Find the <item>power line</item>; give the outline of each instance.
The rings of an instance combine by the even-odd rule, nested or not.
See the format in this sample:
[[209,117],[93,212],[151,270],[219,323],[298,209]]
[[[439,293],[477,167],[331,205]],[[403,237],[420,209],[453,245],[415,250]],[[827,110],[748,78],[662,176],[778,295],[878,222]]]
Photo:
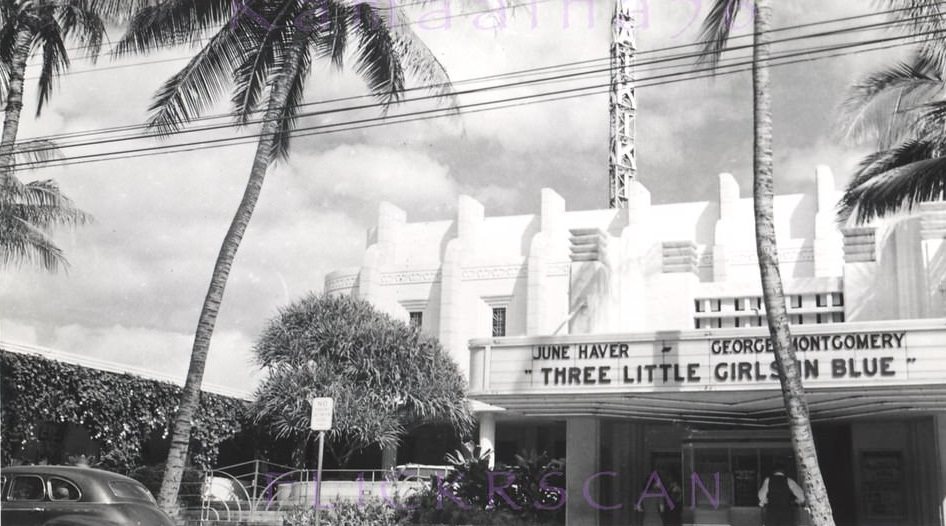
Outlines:
[[[320,135],[449,116],[455,115],[455,111],[465,114],[525,105],[524,101],[535,103],[592,95],[606,92],[611,83],[605,83],[536,94],[525,95],[463,105],[457,108],[442,108],[410,112],[388,117],[376,117],[345,122],[301,128],[288,133],[293,137]],[[112,152],[100,152],[43,162],[21,163],[25,165],[37,165],[42,168],[104,161],[215,148],[252,143],[258,139],[259,134],[231,137],[197,141],[181,144],[163,145]],[[639,88],[646,88],[716,76],[711,67],[701,70],[664,75],[642,79]],[[886,49],[891,47],[887,45],[870,49],[804,58],[771,64],[776,67],[836,57]],[[749,65],[751,67],[718,73],[720,75],[728,75],[751,70],[752,61],[729,66]],[[866,43],[851,43],[831,48],[837,50],[861,46]],[[892,39],[877,39],[865,44],[887,43]],[[898,43],[898,46],[909,45],[917,42]],[[486,106],[508,103],[491,109]],[[560,96],[555,99],[542,99],[550,96]],[[705,72],[697,77],[691,74]],[[778,58],[790,58],[787,54]],[[799,53],[796,55],[805,55],[811,53]],[[181,149],[189,146],[195,148]],[[906,37],[895,37],[901,40]]]
[[[906,11],[913,11],[915,7],[904,7],[891,9],[860,15],[855,15],[774,28],[770,29],[766,33],[775,33],[804,28],[876,17]],[[432,20],[416,21],[403,25],[410,25],[435,21],[446,21],[453,18],[498,11],[513,10],[518,7],[505,5],[499,7],[477,12],[459,14]],[[381,7],[377,9],[385,10],[400,9],[406,7],[422,6],[430,2],[422,0],[393,7]],[[201,37],[184,40],[190,34],[182,32],[178,36],[182,39],[179,45],[192,44],[209,40]],[[665,48],[658,51],[663,51],[703,45],[710,41],[699,41]],[[143,65],[166,62],[170,60],[187,60],[193,57],[187,56],[153,62],[142,62],[134,65]],[[104,68],[91,68],[87,70],[71,71],[63,72],[60,76],[101,70]],[[893,26],[907,23],[912,19],[891,20],[889,24]],[[740,35],[732,35],[729,40],[753,37],[752,33]],[[86,49],[92,46],[84,45],[65,49],[68,51]],[[929,7],[946,4],[946,0],[940,0],[929,3]],[[534,0],[533,5],[550,2],[554,0]],[[638,55],[645,55],[659,50],[638,51]],[[925,15],[917,18],[924,18],[938,15]],[[40,64],[33,62],[33,66]],[[402,27],[402,25],[392,27]]]
[[[578,64],[588,64],[602,59],[591,59],[492,75],[459,81],[455,85],[523,75],[530,72],[555,69]],[[873,29],[887,23],[882,23],[794,36],[771,41],[771,44],[776,44],[806,39],[840,35],[863,30],[867,28]],[[524,81],[520,83],[459,91],[458,95],[481,91],[528,84],[543,83],[573,76],[575,77],[602,72],[610,71],[610,66],[604,69]],[[113,131],[128,131],[148,128],[148,124],[139,124],[100,130],[90,130],[65,134],[31,138],[30,140],[42,139],[53,140],[60,138],[90,136]],[[638,71],[647,71],[646,66],[702,57],[702,51],[662,57],[637,63]],[[372,97],[370,94],[359,95],[300,104],[299,107],[303,107],[355,100]],[[231,123],[186,128],[176,133],[193,133],[232,127]],[[119,137],[109,140],[115,142],[163,136],[160,132]],[[214,120],[233,117],[229,113],[196,118],[192,121]],[[377,107],[378,103],[343,109],[326,111],[330,113]],[[407,88],[405,92],[441,87],[445,87],[445,83]],[[726,49],[730,52],[752,48],[752,43]],[[96,143],[91,142],[62,145],[63,148],[85,146]],[[439,98],[439,94],[405,101],[412,102],[419,100]],[[249,121],[243,124],[256,124],[265,122],[264,118]],[[655,53],[671,49],[679,49],[681,45],[651,51]],[[828,23],[824,22],[801,24],[792,27],[800,27]],[[262,109],[253,113],[263,113]],[[912,36],[903,38],[914,38],[918,35]],[[34,150],[41,151],[42,147]]]
[[[897,40],[902,40],[907,37],[893,37],[884,39],[876,39],[872,41],[846,44],[824,48],[821,52],[856,47]],[[667,74],[640,80],[644,81],[683,75],[690,75],[694,73],[715,71],[712,66],[691,71]],[[332,110],[304,113],[297,116],[300,118],[317,116],[344,111],[349,111],[354,108],[340,108]],[[242,138],[259,137],[259,133],[236,137],[208,140],[210,142],[232,141]],[[72,146],[92,146],[118,141],[112,140],[102,140],[98,141],[91,141]],[[811,52],[799,52],[795,53],[785,54],[772,58],[789,58],[810,53]],[[56,161],[48,160],[46,161],[35,161],[28,163],[21,163],[21,166],[41,165]],[[495,86],[490,88],[482,88],[474,90],[467,90],[470,94],[499,88],[503,86]],[[127,151],[146,151],[168,147],[168,145],[162,145],[153,147]],[[436,96],[414,98],[410,102],[435,98]],[[721,67],[728,67],[751,64],[751,61],[724,66]],[[376,105],[366,105],[356,108],[361,109],[376,107]],[[107,155],[107,153],[85,155],[84,157],[100,155]],[[512,85],[521,85],[526,82],[512,83]],[[188,144],[198,144],[202,141],[196,141]],[[220,129],[230,126],[218,127],[214,129]],[[927,33],[939,33],[940,31]],[[42,150],[37,147],[36,151]]]

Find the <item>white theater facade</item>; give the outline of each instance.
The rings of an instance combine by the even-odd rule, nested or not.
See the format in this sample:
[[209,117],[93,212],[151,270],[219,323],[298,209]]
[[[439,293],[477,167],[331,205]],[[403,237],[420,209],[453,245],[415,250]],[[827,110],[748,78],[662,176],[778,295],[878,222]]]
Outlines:
[[[729,174],[721,174],[718,201],[653,205],[644,186],[633,182],[627,209],[567,211],[565,200],[552,190],[542,190],[540,211],[532,215],[487,217],[481,204],[464,195],[453,220],[411,223],[400,209],[383,203],[361,267],[332,273],[326,279],[326,292],[356,295],[438,337],[469,377],[471,398],[477,401],[480,441],[502,461],[523,450],[546,451],[566,459],[568,524],[642,524],[645,515],[633,509],[652,472],[681,481],[686,493],[685,524],[760,525],[757,491],[773,464],[792,457],[765,321],[754,246],[752,205]],[[946,490],[946,203],[925,205],[910,215],[865,227],[840,229],[833,216],[838,196],[830,170],[820,166],[810,193],[776,197],[776,214],[781,268],[823,472],[839,525],[942,525]],[[694,472],[709,492],[691,484]]]

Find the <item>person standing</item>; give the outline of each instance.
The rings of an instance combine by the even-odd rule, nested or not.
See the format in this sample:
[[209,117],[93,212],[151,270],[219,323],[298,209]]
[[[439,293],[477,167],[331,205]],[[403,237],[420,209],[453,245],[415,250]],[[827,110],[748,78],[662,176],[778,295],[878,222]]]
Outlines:
[[798,484],[785,474],[785,468],[781,465],[776,465],[771,476],[767,477],[763,483],[758,493],[760,507],[764,509],[764,526],[795,526],[795,506],[804,504],[805,500],[804,493]]
[[671,508],[670,503],[660,502],[660,510],[663,526],[682,526],[683,502],[683,490],[679,483],[671,477],[669,482],[666,486],[667,492],[673,504]]

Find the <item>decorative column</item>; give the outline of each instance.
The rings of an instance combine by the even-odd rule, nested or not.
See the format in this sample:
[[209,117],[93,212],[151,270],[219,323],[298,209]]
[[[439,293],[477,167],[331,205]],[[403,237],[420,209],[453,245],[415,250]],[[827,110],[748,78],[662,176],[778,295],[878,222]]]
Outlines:
[[545,187],[541,192],[540,231],[533,236],[527,260],[527,303],[526,314],[527,320],[526,335],[537,335],[552,334],[567,314],[567,305],[562,304],[548,276],[550,265],[559,263],[568,257],[567,231],[565,227],[565,201],[560,195]]
[[[845,303],[845,320],[849,322],[865,320],[888,319],[891,314],[890,309],[883,307],[896,302],[875,300],[874,295],[877,291],[876,282],[878,278],[878,271],[875,227],[853,227],[843,229],[844,272],[843,281],[843,288]],[[890,280],[895,281],[895,276],[889,276]]]
[[615,260],[619,309],[619,322],[615,329],[622,331],[647,331],[651,328],[648,322],[648,304],[646,300],[649,275],[655,272],[655,265],[647,265],[647,259],[654,244],[654,231],[651,216],[651,197],[649,191],[638,181],[632,181],[628,191],[627,224],[621,233],[618,256]]
[[569,299],[569,313],[573,313],[569,323],[569,334],[588,334],[612,331],[611,322],[616,309],[614,299],[615,293],[612,281],[612,271],[607,252],[608,235],[600,229],[571,229],[571,255]]
[[368,247],[365,252],[361,271],[358,280],[358,297],[366,300],[383,311],[394,313],[392,306],[387,304],[380,283],[382,267],[392,263],[396,260],[397,245],[402,228],[408,218],[403,210],[388,202],[381,202],[379,206],[377,227],[369,232]]
[[729,173],[722,173],[718,175],[719,198],[719,216],[715,227],[713,253],[713,282],[725,282],[731,277],[730,258],[734,242],[738,237],[735,233],[737,229],[737,219],[736,215],[740,189],[733,175]]
[[925,309],[922,316],[930,318],[946,316],[946,203],[942,202],[923,203],[919,208],[921,213],[920,248],[923,260],[926,288]]
[[600,460],[601,422],[597,417],[573,417],[566,420],[566,487],[567,491],[566,508],[566,525],[571,526],[598,526],[598,511],[595,506],[600,502],[599,481],[593,476],[598,472]]
[[495,464],[495,439],[496,427],[495,414],[491,412],[481,412],[479,415],[479,446],[483,452],[490,451],[488,468],[492,469]]
[[447,352],[458,364],[465,378],[469,379],[470,354],[466,344],[470,336],[468,321],[472,316],[472,303],[467,295],[462,278],[463,264],[469,264],[471,254],[475,254],[480,241],[480,233],[484,215],[484,208],[479,202],[468,196],[459,196],[456,225],[457,237],[447,243],[442,260],[441,275],[440,321],[439,339]]
[[837,277],[842,274],[843,262],[842,236],[837,227],[835,206],[837,202],[837,193],[835,189],[834,177],[829,167],[822,165],[816,168],[817,203],[818,207],[815,218],[813,255],[814,259],[814,272],[816,277]]
[[661,262],[661,273],[650,277],[646,297],[646,301],[649,306],[648,317],[650,330],[678,330],[682,327],[692,327],[694,323],[694,301],[700,282],[698,272],[698,248],[692,240],[665,241],[660,244]]
[[937,451],[937,457],[936,461],[938,475],[937,488],[933,493],[938,511],[940,525],[946,525],[946,414],[939,413],[933,417],[934,423],[934,428],[935,444]]

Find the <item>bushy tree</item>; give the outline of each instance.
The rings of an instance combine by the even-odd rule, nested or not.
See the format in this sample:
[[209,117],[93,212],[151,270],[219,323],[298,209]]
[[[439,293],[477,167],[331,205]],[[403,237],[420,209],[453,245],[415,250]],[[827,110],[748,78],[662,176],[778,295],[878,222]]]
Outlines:
[[327,435],[327,447],[341,465],[345,466],[353,454],[369,446],[390,447],[414,427],[435,422],[445,422],[462,431],[469,430],[472,420],[465,397],[465,382],[458,368],[435,339],[377,310],[366,301],[348,297],[311,294],[284,308],[266,325],[254,349],[257,362],[269,373],[258,389],[251,411],[257,421],[267,423],[279,437],[309,437],[310,398],[331,396],[335,401],[333,428]]

